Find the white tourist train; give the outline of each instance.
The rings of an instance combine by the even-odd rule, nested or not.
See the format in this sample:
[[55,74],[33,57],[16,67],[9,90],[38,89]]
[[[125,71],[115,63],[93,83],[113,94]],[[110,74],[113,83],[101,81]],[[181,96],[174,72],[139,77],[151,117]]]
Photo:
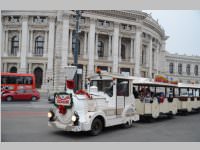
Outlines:
[[80,131],[89,131],[93,135],[97,135],[101,132],[103,128],[116,125],[122,125],[125,127],[131,127],[133,122],[137,121],[142,117],[149,117],[155,119],[163,115],[172,116],[180,112],[190,112],[194,110],[200,110],[200,85],[179,84],[165,83],[155,81],[152,79],[129,76],[120,75],[105,73],[99,73],[89,77],[88,76],[87,91],[81,90],[74,93],[73,91],[74,87],[74,83],[71,79],[67,81],[67,88],[66,92],[58,93],[54,94],[55,102],[54,107],[52,107],[48,113],[49,120],[48,125],[54,127],[67,131],[79,132]]
[[48,114],[49,120],[48,125],[67,131],[72,131],[76,132],[83,131],[90,131],[91,135],[96,135],[100,133],[104,127],[107,127],[121,124],[125,127],[131,127],[134,121],[139,121],[139,116],[136,111],[134,98],[133,94],[133,83],[132,85],[133,79],[132,77],[126,77],[118,75],[104,74],[97,74],[88,78],[88,86],[87,91],[80,90],[75,93],[72,91],[73,86],[71,86],[69,81],[67,92],[59,93],[55,93],[55,106],[50,110]]

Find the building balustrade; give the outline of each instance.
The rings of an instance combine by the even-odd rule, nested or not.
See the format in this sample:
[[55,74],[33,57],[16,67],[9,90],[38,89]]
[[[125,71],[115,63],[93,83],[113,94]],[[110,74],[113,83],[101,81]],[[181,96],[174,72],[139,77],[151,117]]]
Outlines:
[[17,16],[13,17],[15,16],[9,16],[11,17],[6,17],[5,20],[4,24],[7,25],[21,25],[22,23],[21,17]]
[[34,53],[36,52],[32,53],[32,56],[36,56],[43,57],[43,53]]
[[28,24],[35,25],[48,25],[48,21],[46,17],[42,17],[38,16],[37,17],[33,17],[31,22]]

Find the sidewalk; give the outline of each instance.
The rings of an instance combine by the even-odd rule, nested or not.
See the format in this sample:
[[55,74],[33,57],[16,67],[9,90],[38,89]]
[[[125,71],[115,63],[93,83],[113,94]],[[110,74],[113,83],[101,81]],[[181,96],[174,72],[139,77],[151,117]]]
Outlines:
[[42,89],[37,89],[40,94],[40,96],[44,98],[44,97],[47,98],[48,96],[48,94],[46,90]]

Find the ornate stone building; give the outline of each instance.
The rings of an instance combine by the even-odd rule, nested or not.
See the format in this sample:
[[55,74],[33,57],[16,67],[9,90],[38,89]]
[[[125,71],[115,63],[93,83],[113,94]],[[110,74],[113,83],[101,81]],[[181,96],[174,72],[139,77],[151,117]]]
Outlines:
[[[177,65],[177,60],[186,63],[185,56],[174,55],[166,53],[165,42],[168,38],[165,34],[164,29],[150,16],[146,13],[138,11],[98,10],[87,10],[82,13],[82,17],[80,21],[78,68],[79,87],[84,87],[86,77],[94,72],[96,67],[100,67],[104,71],[147,77],[152,78],[157,74],[161,74],[178,78],[182,81],[186,81],[191,80],[195,77],[195,81],[200,80],[199,69],[197,69],[198,74],[194,76],[183,76],[176,74],[169,73],[168,68],[170,61]],[[56,90],[63,87],[64,75],[64,66],[73,64],[73,52],[75,45],[74,41],[75,21],[75,15],[74,11],[2,11],[2,25],[1,70],[3,72],[10,72],[33,73],[36,75],[37,88],[45,89],[48,81],[51,88]],[[200,65],[199,58],[193,57],[187,57],[187,63],[193,65]],[[174,67],[174,71],[178,67]]]
[[190,83],[195,83],[199,84],[200,82],[200,70],[199,72],[200,64],[200,56],[189,56],[183,55],[171,54],[167,52],[166,52],[165,56],[166,60],[165,69],[165,74],[169,79],[178,80],[179,82]]

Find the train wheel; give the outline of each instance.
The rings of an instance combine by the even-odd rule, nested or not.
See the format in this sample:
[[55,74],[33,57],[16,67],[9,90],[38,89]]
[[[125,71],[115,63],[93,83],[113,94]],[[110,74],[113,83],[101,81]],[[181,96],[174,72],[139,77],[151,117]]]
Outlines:
[[95,136],[101,133],[101,132],[103,128],[103,124],[101,120],[97,118],[95,119],[94,119],[92,123],[91,128],[90,134],[93,136]]

